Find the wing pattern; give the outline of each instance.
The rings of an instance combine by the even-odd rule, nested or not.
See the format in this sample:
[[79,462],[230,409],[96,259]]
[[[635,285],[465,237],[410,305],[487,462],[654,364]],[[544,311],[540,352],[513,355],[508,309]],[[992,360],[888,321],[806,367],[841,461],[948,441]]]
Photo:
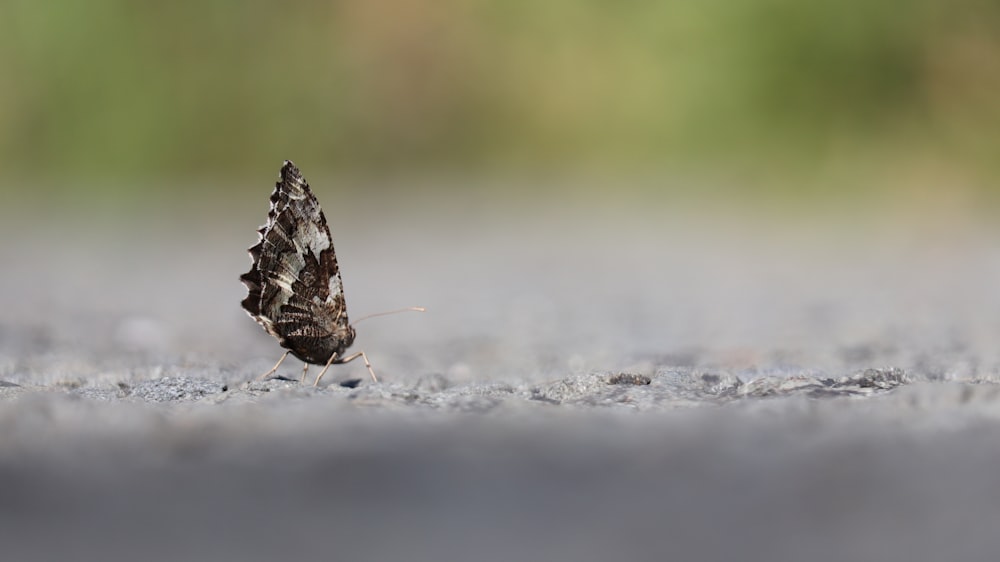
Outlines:
[[290,161],[285,161],[270,200],[270,208],[266,223],[258,229],[259,242],[248,249],[252,262],[251,270],[239,277],[250,291],[241,304],[247,313],[294,355],[307,363],[326,364],[335,353],[341,355],[353,342],[355,333],[348,320],[341,278],[330,231],[320,205],[297,167]]

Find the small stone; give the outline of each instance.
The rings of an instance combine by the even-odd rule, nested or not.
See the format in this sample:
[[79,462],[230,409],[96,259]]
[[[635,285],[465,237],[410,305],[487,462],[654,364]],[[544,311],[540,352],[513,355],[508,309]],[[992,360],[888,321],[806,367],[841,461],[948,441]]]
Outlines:
[[617,373],[609,377],[608,384],[617,385],[649,385],[652,381],[651,377],[642,374],[626,373]]

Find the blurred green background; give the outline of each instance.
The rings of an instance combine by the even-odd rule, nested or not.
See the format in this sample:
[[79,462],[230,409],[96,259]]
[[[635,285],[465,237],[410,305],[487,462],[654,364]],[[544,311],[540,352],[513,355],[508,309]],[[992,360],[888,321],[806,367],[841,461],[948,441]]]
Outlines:
[[[169,184],[179,191],[214,180],[236,189],[245,181],[270,185],[283,158],[294,158],[308,173],[400,178],[456,174],[474,178],[537,173],[550,177],[602,177],[607,193],[642,184],[642,190],[682,190],[711,185],[726,192],[806,197],[832,189],[842,195],[962,192],[975,201],[990,200],[1000,191],[1000,6],[995,0],[843,0],[835,3],[794,0],[600,1],[369,0],[274,2],[223,0],[152,3],[132,0],[0,0],[0,190],[23,190],[27,180],[58,193],[77,190],[99,199]],[[667,183],[648,178],[685,178]],[[644,181],[606,181],[618,177]]]

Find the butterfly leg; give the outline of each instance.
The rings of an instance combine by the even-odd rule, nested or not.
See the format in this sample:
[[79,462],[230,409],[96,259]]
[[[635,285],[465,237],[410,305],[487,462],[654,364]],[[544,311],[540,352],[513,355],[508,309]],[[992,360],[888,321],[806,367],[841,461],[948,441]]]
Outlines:
[[306,375],[309,368],[309,363],[304,363],[304,365],[302,373],[300,379],[300,383],[304,383],[306,379]]
[[260,376],[257,380],[261,380],[265,379],[276,372],[279,367],[288,355],[289,355],[290,351],[286,351],[272,369]]
[[334,352],[324,367],[316,378],[313,384],[314,387],[318,386],[318,384],[329,368],[331,364],[335,363],[338,356],[338,354]]
[[369,372],[374,382],[378,382],[377,378],[367,356],[362,350],[352,355],[343,359],[335,361],[340,364],[347,363],[359,357],[359,356],[363,358],[365,365]]
[[331,364],[342,364],[347,363],[361,356],[374,382],[379,382],[370,363],[365,353],[362,351],[342,359],[338,359],[337,354],[334,354],[320,373],[315,380],[313,386],[317,386],[319,382]]

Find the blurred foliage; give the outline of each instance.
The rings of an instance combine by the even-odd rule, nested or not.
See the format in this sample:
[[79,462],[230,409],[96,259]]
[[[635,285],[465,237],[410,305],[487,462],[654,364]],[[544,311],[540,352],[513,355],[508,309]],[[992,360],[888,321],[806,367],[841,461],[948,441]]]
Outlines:
[[681,0],[660,2],[581,0],[366,0],[275,2],[220,0],[152,3],[132,0],[50,1],[1,0],[0,21],[0,178],[35,176],[86,181],[108,179],[272,176],[279,160],[292,156],[305,166],[358,174],[446,170],[614,170],[716,175],[751,181],[858,173],[885,178],[903,173],[916,182],[923,174],[987,187],[1000,177],[1000,5],[992,0],[844,0],[835,3],[792,0]]

